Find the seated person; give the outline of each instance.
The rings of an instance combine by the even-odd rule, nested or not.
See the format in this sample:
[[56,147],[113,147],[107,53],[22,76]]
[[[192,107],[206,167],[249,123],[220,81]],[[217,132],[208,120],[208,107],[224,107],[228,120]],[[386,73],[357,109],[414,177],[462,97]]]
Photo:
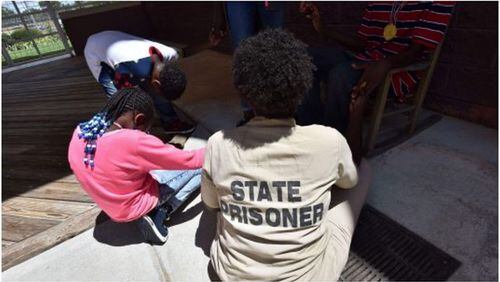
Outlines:
[[[151,95],[160,117],[161,123],[167,134],[187,134],[194,131],[195,126],[179,119],[170,101],[179,98],[186,88],[186,76],[174,62],[180,57],[176,50],[162,44],[118,31],[103,31],[90,36],[87,41],[84,51],[86,61],[94,77],[102,86],[109,99],[117,90],[124,87],[139,86]],[[204,48],[218,44],[223,34],[212,32],[210,36],[210,44],[200,44],[190,48],[198,51]]]
[[[414,2],[396,1],[391,3],[385,2],[373,2],[366,7],[357,36],[346,36],[334,29],[325,29],[319,10],[312,2],[301,2],[300,11],[310,18],[315,29],[327,44],[335,43],[345,48],[346,52],[336,47],[310,48],[309,50],[317,69],[315,73],[315,82],[311,92],[305,99],[298,112],[298,122],[303,125],[312,124],[320,124],[334,127],[346,136],[352,149],[357,164],[361,158],[361,128],[362,116],[367,94],[371,93],[385,78],[390,69],[404,67],[425,59],[442,41],[454,6],[454,2]],[[394,96],[402,102],[406,94],[413,92],[421,76],[420,72],[401,72],[393,75],[390,95]],[[319,80],[326,80],[326,101],[324,106],[320,99]]]
[[68,158],[70,166],[81,186],[101,209],[113,220],[119,222],[128,222],[139,219],[140,227],[147,241],[154,243],[164,243],[167,239],[168,231],[163,222],[193,192],[200,188],[201,168],[204,158],[204,149],[193,151],[183,151],[164,143],[159,139],[147,133],[152,124],[154,113],[154,106],[152,98],[138,87],[122,89],[112,96],[102,110],[86,122],[80,124],[74,131],[68,150]]
[[[365,198],[368,186],[354,187],[358,181],[358,174],[345,138],[336,129],[319,125],[299,126],[295,124],[294,116],[298,105],[311,86],[314,67],[304,44],[282,29],[264,31],[243,41],[234,54],[233,73],[234,84],[241,96],[252,108],[256,116],[243,126],[217,132],[208,141],[205,162],[203,167],[201,195],[206,207],[219,211],[216,236],[211,247],[211,264],[221,280],[237,281],[242,280],[292,280],[315,281],[337,279],[348,258],[349,247],[359,213]],[[343,189],[333,189],[334,207],[330,210],[332,185]],[[356,187],[347,194],[340,190]]]

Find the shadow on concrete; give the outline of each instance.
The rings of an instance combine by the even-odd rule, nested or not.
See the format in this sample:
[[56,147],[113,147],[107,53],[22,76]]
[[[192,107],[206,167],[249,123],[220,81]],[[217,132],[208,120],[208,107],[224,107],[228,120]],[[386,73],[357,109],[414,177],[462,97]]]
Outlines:
[[210,257],[210,249],[211,245],[216,233],[217,223],[217,213],[203,209],[203,212],[200,218],[199,224],[195,236],[195,245],[203,250],[204,254],[208,257]]
[[170,227],[189,221],[195,217],[202,212],[203,208],[203,204],[204,203],[200,202],[199,203],[185,211],[181,212],[183,213],[175,212],[172,216],[172,218],[168,221],[167,226]]
[[[98,242],[113,246],[123,246],[143,243],[144,239],[142,234],[137,225],[137,221],[127,222],[122,222],[120,223],[112,221],[103,211],[96,218],[93,236]],[[171,220],[168,221],[167,226],[170,227],[192,220],[203,211],[203,203],[201,202],[186,210],[187,205],[199,194],[199,190],[190,196],[179,208],[174,214],[172,214]],[[215,228],[210,239],[209,244],[213,238],[215,234]],[[209,245],[208,245],[206,253],[209,252]]]
[[[210,257],[210,251],[211,245],[216,234],[217,222],[217,213],[204,208],[199,223],[195,236],[195,245],[203,250],[204,254],[208,257]],[[207,266],[207,271],[210,281],[221,281],[214,269],[210,261]]]
[[144,241],[143,236],[137,226],[136,221],[129,222],[125,223],[120,223],[110,220],[108,216],[103,212],[101,212],[96,219],[96,225],[94,229],[93,236],[98,242],[109,245],[114,246],[123,246],[143,243]]

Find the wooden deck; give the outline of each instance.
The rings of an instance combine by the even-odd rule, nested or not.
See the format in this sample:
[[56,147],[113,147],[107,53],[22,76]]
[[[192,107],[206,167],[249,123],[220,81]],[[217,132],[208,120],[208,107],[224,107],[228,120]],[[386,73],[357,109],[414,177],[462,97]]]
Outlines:
[[[2,75],[2,196],[2,265],[5,270],[49,248],[94,226],[98,214],[100,210],[84,192],[72,174],[67,161],[67,149],[73,130],[78,123],[87,120],[104,105],[106,100],[103,91],[91,74],[83,58],[75,57],[17,71]],[[187,136],[165,136],[157,118],[151,132],[161,139],[182,148]],[[185,119],[190,118],[178,109],[178,114]],[[200,70],[194,68],[193,76]],[[199,62],[191,63],[196,67]]]
[[4,270],[29,258],[93,226],[97,215],[100,211],[80,187],[70,170],[67,161],[67,146],[73,130],[77,123],[88,118],[106,102],[102,91],[89,72],[83,59],[79,58],[70,58],[2,75],[2,229],[2,265]]

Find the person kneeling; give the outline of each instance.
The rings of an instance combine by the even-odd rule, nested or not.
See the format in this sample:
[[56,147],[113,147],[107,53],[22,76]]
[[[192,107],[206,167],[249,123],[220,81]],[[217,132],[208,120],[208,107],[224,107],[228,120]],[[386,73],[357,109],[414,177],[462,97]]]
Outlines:
[[242,42],[234,54],[233,71],[234,85],[244,100],[252,107],[256,116],[242,127],[219,131],[209,138],[202,174],[201,197],[206,206],[219,211],[216,237],[211,246],[211,264],[220,279],[229,281],[246,280],[297,280],[312,281],[337,279],[347,260],[350,243],[359,212],[366,196],[367,187],[356,187],[351,199],[332,189],[333,185],[346,189],[354,187],[358,181],[358,174],[347,141],[336,129],[319,125],[297,126],[293,117],[300,102],[311,86],[314,67],[304,45],[282,29],[264,31]]
[[154,103],[151,97],[138,87],[122,89],[112,96],[103,109],[88,121],[80,124],[74,131],[68,150],[68,159],[71,168],[82,187],[102,210],[115,222],[127,222],[138,220],[139,226],[146,240],[153,243],[164,243],[167,239],[168,231],[164,223],[171,213],[185,201],[189,195],[200,187],[201,177],[201,168],[204,158],[204,148],[194,151],[186,151],[180,150],[171,145],[166,145],[159,139],[147,133],[152,125],[155,111]]

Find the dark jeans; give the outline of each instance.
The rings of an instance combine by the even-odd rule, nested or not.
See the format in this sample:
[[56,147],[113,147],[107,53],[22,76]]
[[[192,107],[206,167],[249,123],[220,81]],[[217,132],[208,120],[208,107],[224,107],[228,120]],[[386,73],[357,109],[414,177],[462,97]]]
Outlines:
[[[226,2],[226,7],[233,49],[239,45],[241,41],[256,34],[260,30],[268,28],[279,28],[283,27],[284,21],[284,13],[285,3],[279,2],[267,2],[269,6],[266,8],[264,1],[258,2]],[[251,111],[251,109],[245,102],[241,101],[241,104],[243,111]]]
[[[319,124],[335,128],[340,132],[345,135],[349,121],[349,107],[351,99],[352,88],[356,85],[363,71],[352,68],[355,59],[348,53],[337,48],[331,47],[321,47],[319,48],[307,48],[317,69],[314,74],[314,80],[313,87],[304,99],[297,112],[297,122],[301,125]],[[320,83],[322,80],[326,83],[325,103],[321,99],[321,95]]]
[[[156,95],[150,95],[153,99],[156,110],[160,118],[161,122],[164,127],[168,126],[174,120],[179,119],[170,101],[167,100]],[[98,78],[98,82],[100,83],[104,90],[108,99],[112,96],[118,91],[116,87],[113,82],[115,70],[110,67],[106,64],[102,64],[102,68]],[[130,64],[129,69],[133,69],[134,65],[138,64],[131,62],[120,63],[119,67],[124,67]]]

